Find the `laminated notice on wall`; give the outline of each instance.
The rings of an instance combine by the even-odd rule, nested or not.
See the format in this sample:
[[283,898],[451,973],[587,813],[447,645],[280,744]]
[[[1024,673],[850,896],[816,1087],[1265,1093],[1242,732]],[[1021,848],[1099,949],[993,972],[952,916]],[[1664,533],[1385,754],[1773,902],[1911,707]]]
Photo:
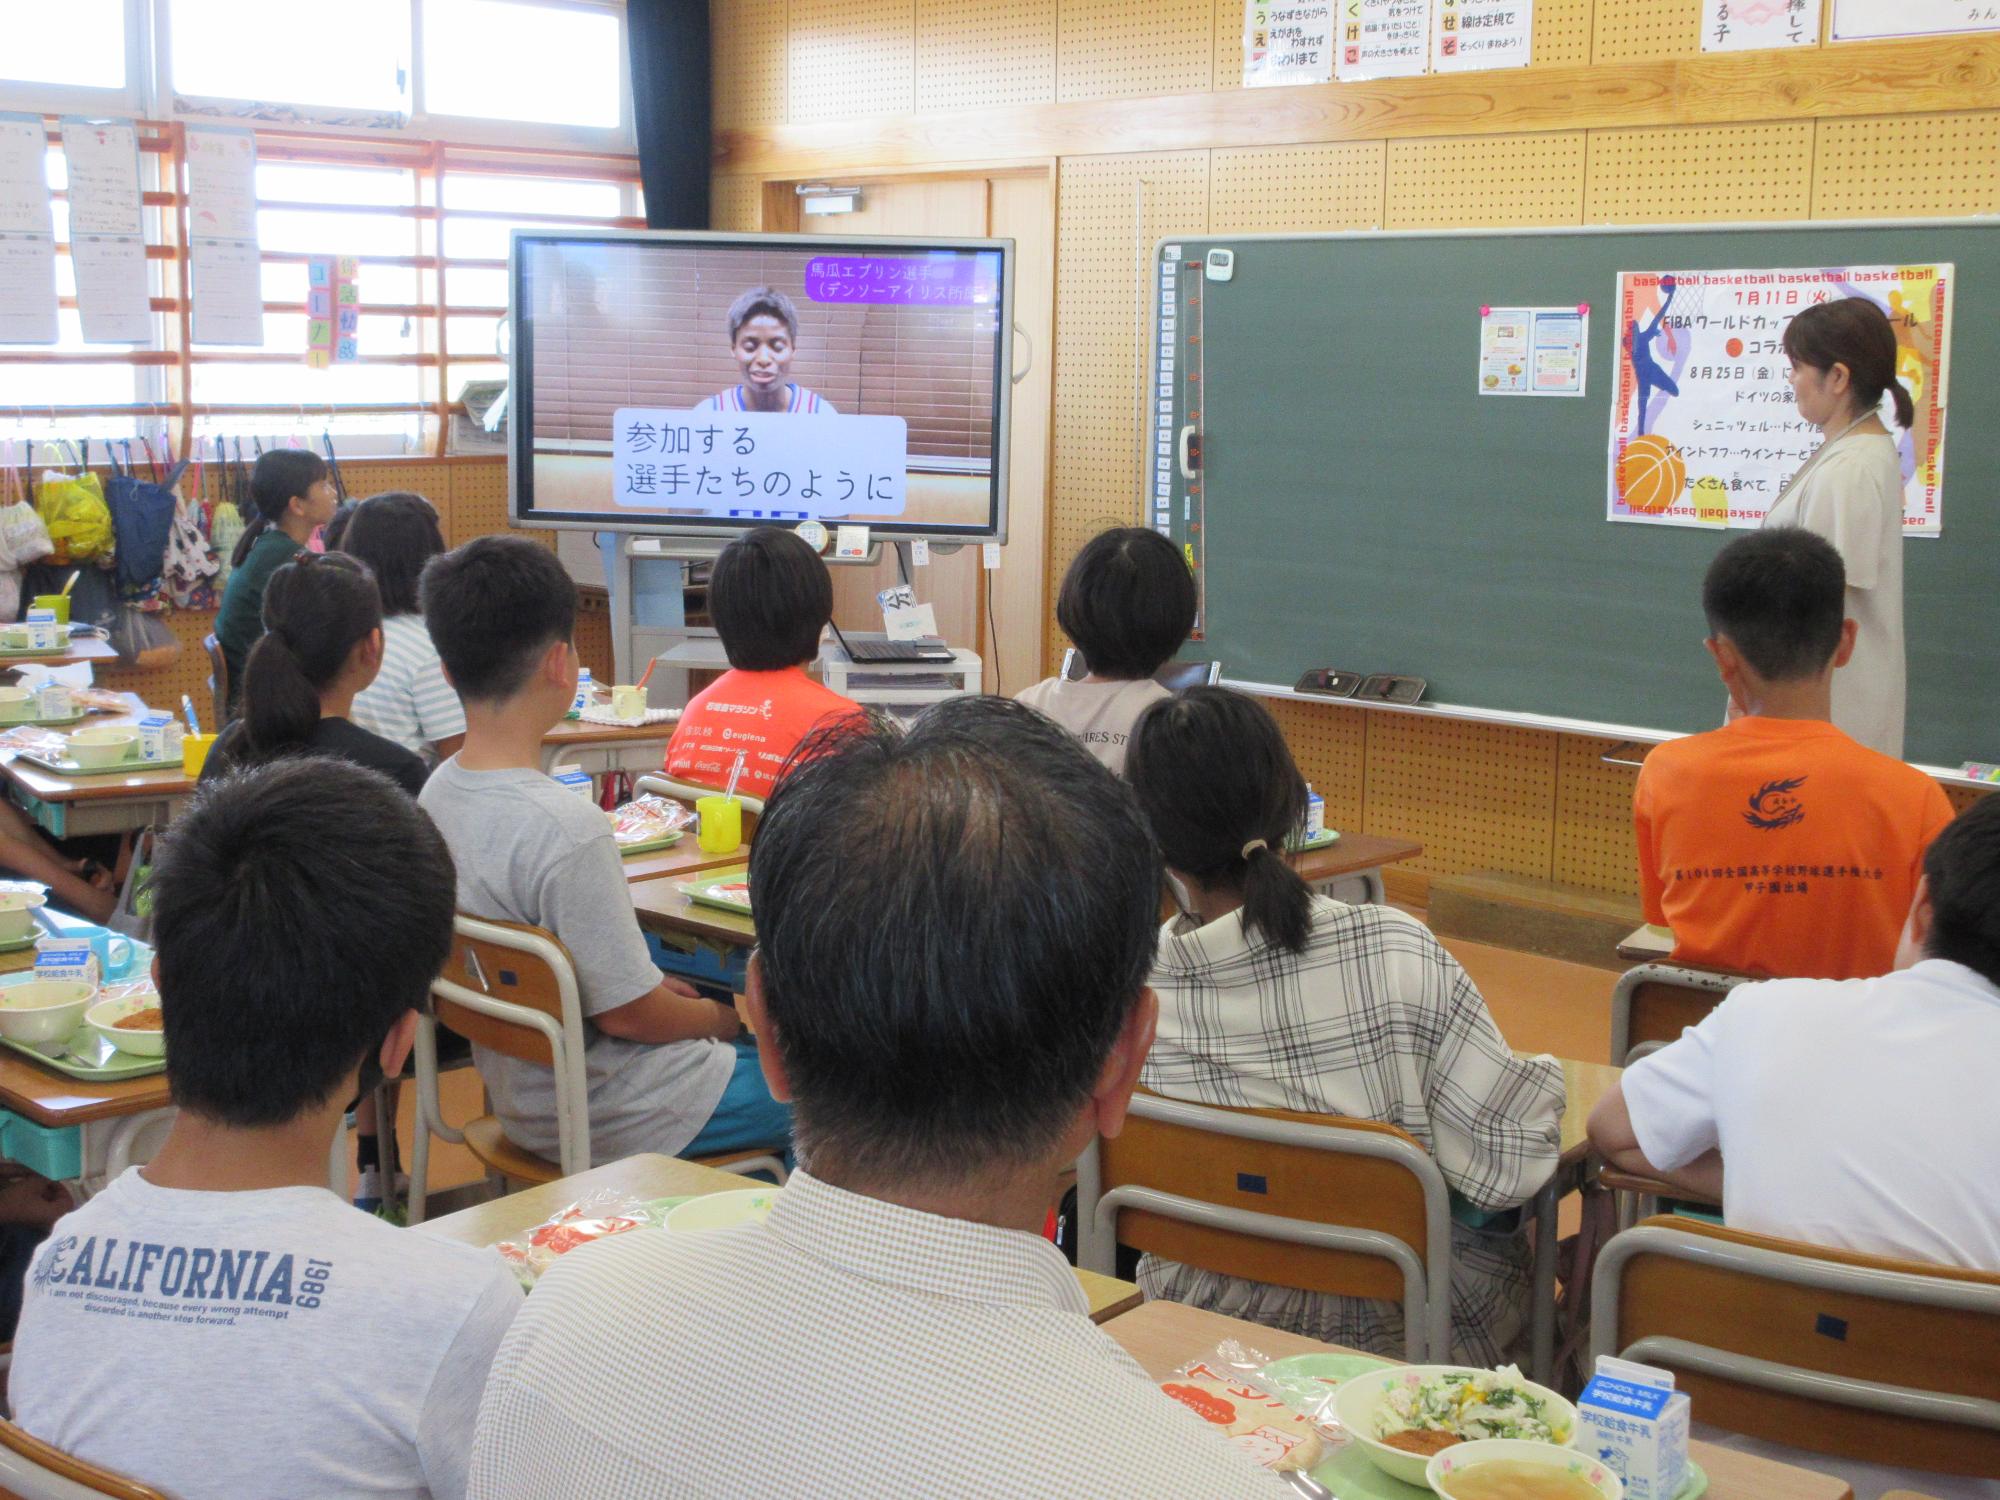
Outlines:
[[1245,0],[1243,87],[1328,83],[1333,77],[1335,0]]
[[1336,38],[1335,71],[1338,80],[1348,81],[1421,75],[1427,70],[1433,0],[1338,0],[1338,34]]
[[2000,7],[1991,0],[1834,0],[1833,41],[1918,37],[2000,30]]
[[1821,28],[1821,0],[1703,0],[1701,47],[1704,52],[1769,49],[1814,46],[1819,43]]
[[1432,35],[1431,67],[1438,72],[1463,72],[1528,66],[1532,60],[1533,0],[1437,0]]

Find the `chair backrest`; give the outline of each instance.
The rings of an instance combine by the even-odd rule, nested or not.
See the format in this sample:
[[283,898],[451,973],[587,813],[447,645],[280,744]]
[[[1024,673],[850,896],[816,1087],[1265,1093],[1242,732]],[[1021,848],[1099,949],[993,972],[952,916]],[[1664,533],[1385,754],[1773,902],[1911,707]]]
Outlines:
[[90,1500],[94,1497],[110,1496],[125,1500],[169,1500],[163,1492],[71,1456],[30,1435],[10,1421],[0,1420],[0,1490],[27,1500]]
[[211,692],[212,732],[220,732],[228,723],[229,686],[227,661],[216,635],[212,632],[204,637],[203,646],[210,664],[208,683]]
[[1988,1475],[2000,1473],[2000,1275],[1876,1257],[1761,1236],[1684,1218],[1652,1218],[1608,1241],[1594,1269],[1592,1355],[1617,1354],[1673,1369],[1701,1419],[1743,1434],[1827,1454],[1934,1472]]
[[1658,1047],[1679,1038],[1685,1028],[1699,1024],[1736,985],[1747,981],[1753,976],[1663,963],[1644,963],[1625,972],[1616,983],[1612,999],[1612,1041],[1609,1061],[1615,1066],[1625,1066]]
[[[635,792],[642,795],[648,793],[669,797],[686,803],[691,809],[699,798],[718,794],[718,789],[688,782],[659,773],[649,773],[638,778],[634,784]],[[742,803],[744,812],[744,830],[746,837],[755,826],[755,820],[764,812],[765,802],[760,798],[741,796],[738,800]]]
[[554,1071],[560,1159],[565,1174],[587,1169],[590,1164],[585,1039],[579,990],[573,961],[561,942],[543,928],[472,917],[461,913],[455,918],[452,950],[444,970],[431,986],[432,1011],[436,1021],[478,1045],[515,1059],[549,1068]]
[[1135,1094],[1123,1133],[1095,1143],[1079,1163],[1080,1258],[1088,1268],[1112,1274],[1119,1243],[1205,1269],[1296,1289],[1401,1302],[1405,1308],[1406,1350],[1413,1361],[1449,1358],[1449,1193],[1438,1167],[1415,1139],[1391,1124],[1282,1110],[1221,1108],[1170,1100],[1142,1091]]

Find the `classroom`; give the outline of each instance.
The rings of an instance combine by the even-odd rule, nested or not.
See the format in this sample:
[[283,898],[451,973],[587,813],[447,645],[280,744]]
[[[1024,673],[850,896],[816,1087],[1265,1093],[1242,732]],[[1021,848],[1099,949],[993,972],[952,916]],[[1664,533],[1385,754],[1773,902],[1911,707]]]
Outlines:
[[1966,0],[23,0],[0,4],[0,1497],[255,1500],[266,1497],[1255,1496],[1358,1500],[2000,1500],[2000,589],[2000,9]]

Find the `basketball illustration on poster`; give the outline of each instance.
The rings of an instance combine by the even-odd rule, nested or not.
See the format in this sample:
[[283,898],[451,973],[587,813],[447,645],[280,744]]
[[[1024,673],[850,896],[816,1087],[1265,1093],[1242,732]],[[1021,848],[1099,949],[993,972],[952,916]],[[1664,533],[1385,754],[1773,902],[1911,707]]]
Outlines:
[[1821,440],[1821,432],[1799,414],[1790,386],[1783,339],[1786,323],[1808,305],[1861,296],[1883,308],[1898,342],[1897,378],[1913,398],[1917,421],[1898,436],[1904,480],[1904,535],[1940,534],[1954,266],[1946,264],[1805,269],[1638,271],[1620,273],[1617,280],[1618,355],[1611,410],[1606,519],[1640,524],[1756,528]]

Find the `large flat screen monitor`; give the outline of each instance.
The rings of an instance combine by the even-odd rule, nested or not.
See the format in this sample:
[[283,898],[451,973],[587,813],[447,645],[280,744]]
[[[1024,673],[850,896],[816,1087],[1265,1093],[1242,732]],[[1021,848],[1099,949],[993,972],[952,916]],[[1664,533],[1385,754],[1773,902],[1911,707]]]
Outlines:
[[721,537],[765,523],[867,524],[876,538],[1005,540],[1014,242],[646,232],[516,232],[511,255],[510,508],[516,525]]

